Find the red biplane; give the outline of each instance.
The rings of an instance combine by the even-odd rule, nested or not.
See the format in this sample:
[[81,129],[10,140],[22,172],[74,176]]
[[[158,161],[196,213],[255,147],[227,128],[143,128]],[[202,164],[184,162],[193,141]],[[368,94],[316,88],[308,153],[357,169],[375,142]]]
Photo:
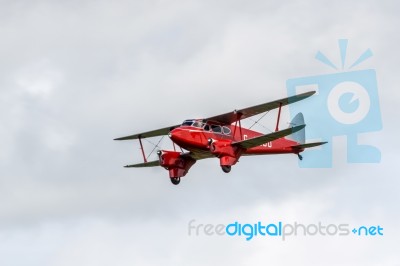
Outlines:
[[[144,162],[125,166],[126,167],[149,167],[160,166],[169,171],[169,176],[173,184],[176,185],[180,183],[180,178],[186,175],[191,167],[195,164],[197,160],[215,157],[219,158],[221,168],[225,173],[229,173],[232,165],[236,164],[241,156],[273,154],[284,154],[289,153],[296,154],[301,161],[302,159],[301,153],[305,149],[325,144],[326,142],[305,143],[305,128],[304,119],[302,113],[298,113],[291,122],[289,128],[280,131],[278,128],[282,106],[297,102],[313,95],[316,91],[311,91],[305,93],[243,109],[203,119],[193,119],[185,120],[181,125],[175,125],[155,130],[119,138],[114,140],[123,140],[138,139],[141,147]],[[275,132],[264,134],[248,129],[241,127],[241,120],[266,112],[278,107],[278,113]],[[162,136],[167,134],[174,144],[174,150],[160,150],[157,152],[158,156],[158,160],[147,162],[142,143],[142,139],[151,137]],[[181,151],[176,151],[175,144],[180,147]],[[284,137],[292,134],[292,140]],[[185,153],[182,149],[188,150]]]

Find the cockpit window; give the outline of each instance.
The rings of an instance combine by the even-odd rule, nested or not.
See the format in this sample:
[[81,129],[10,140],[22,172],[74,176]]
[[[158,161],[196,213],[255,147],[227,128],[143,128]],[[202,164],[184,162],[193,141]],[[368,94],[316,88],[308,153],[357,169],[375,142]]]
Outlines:
[[193,124],[193,120],[185,120],[182,124],[182,126],[191,126]]
[[223,133],[227,135],[229,135],[231,132],[230,128],[229,128],[225,126],[223,126],[222,129]]
[[220,133],[222,132],[221,126],[217,125],[211,125],[211,129],[213,132]]
[[217,133],[222,133],[226,135],[230,135],[231,133],[231,131],[229,127],[218,125],[211,125],[200,120],[188,119],[190,120],[186,120],[180,125],[183,126],[190,126],[204,129],[204,131],[210,131]]

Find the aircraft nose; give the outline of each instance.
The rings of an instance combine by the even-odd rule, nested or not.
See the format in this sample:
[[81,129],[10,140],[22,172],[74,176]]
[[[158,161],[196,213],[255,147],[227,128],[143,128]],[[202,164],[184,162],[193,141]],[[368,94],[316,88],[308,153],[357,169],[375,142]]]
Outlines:
[[176,141],[182,139],[183,135],[182,137],[182,130],[178,128],[176,128],[169,132],[168,136],[169,136],[171,140]]
[[168,137],[173,140],[176,135],[176,129],[171,130],[168,134]]

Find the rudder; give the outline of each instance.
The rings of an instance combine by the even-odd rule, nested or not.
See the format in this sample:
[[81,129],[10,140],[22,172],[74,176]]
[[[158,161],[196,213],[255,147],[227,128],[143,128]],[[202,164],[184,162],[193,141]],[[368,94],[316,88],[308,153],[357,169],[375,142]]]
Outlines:
[[[305,128],[302,129],[290,135],[290,138],[297,142],[301,144],[304,144],[305,142]],[[292,120],[289,127],[293,127],[301,125],[305,125],[304,118],[303,114],[301,112],[297,114]]]

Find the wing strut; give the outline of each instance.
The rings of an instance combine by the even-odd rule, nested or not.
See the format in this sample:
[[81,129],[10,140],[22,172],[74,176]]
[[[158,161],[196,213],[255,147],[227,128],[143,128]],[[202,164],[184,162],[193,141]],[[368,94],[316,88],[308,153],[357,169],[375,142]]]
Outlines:
[[238,121],[239,125],[239,128],[241,140],[243,140],[242,128],[241,124],[241,120]]
[[242,113],[235,110],[234,113],[235,114],[237,115],[237,120],[235,122],[234,132],[233,133],[232,138],[234,138],[236,131],[238,123],[239,125],[239,131],[241,140],[243,140],[243,137],[241,123],[241,119]]
[[147,163],[147,158],[146,160],[144,149],[142,143],[140,135],[139,137],[138,137],[142,153],[143,159],[144,159],[144,163]]
[[279,124],[281,112],[282,102],[280,102],[279,105],[278,116],[276,126],[275,132],[279,131]]
[[175,152],[176,152],[176,147],[174,142],[172,140],[173,147]]

